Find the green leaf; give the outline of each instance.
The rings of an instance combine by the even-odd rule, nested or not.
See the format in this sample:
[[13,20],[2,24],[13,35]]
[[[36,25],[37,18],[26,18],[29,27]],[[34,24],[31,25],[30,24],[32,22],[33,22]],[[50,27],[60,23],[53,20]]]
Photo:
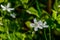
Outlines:
[[53,6],[55,10],[58,10],[58,0],[55,0],[55,2],[54,6]]
[[28,28],[32,28],[30,26],[30,23],[32,22],[29,21],[25,22],[25,23]]
[[0,17],[0,21],[2,21],[2,17]]
[[56,21],[57,19],[58,24],[60,24],[60,15],[58,15]]
[[4,0],[0,0],[0,3],[4,2]]
[[60,32],[60,28],[56,28],[56,30]]
[[27,13],[35,15],[38,17],[39,17],[38,12],[35,8],[31,7],[27,10],[26,11]]
[[57,12],[55,10],[51,10],[53,11],[52,16],[55,20],[57,17]]
[[7,39],[6,34],[0,34],[0,37],[3,39]]
[[14,33],[16,34],[16,36],[22,40],[24,40],[26,36],[26,35],[19,32]]
[[1,27],[0,25],[0,31],[4,32],[4,27]]
[[28,3],[29,0],[19,0],[23,3]]
[[8,2],[8,0],[0,0],[0,3],[4,2]]

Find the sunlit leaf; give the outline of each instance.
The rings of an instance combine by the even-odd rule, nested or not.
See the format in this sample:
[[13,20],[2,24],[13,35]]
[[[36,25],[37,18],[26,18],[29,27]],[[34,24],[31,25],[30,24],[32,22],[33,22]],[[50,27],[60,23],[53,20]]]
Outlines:
[[27,10],[26,11],[27,13],[35,15],[38,17],[39,17],[38,12],[35,8],[31,7]]
[[4,0],[0,0],[0,3],[4,2]]
[[57,17],[57,12],[55,10],[51,10],[53,11],[52,16],[55,20]]
[[7,39],[6,34],[0,34],[0,37],[3,39]]
[[30,23],[32,22],[28,21],[25,23],[28,28],[32,28],[30,26]]
[[24,40],[26,36],[26,35],[18,32],[14,33],[16,34],[16,36],[22,40]]
[[19,0],[23,3],[28,3],[29,0]]
[[4,32],[4,27],[1,27],[0,25],[0,31]]

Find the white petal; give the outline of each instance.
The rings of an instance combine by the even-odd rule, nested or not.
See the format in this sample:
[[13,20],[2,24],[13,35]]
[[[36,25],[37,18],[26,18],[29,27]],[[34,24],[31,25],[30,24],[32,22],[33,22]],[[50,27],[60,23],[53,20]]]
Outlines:
[[42,27],[47,28],[48,28],[48,25],[45,25]]
[[34,23],[37,23],[37,21],[35,17],[34,19]]
[[13,17],[11,18],[16,18],[16,14],[14,13],[9,15]]
[[8,8],[6,9],[8,12],[12,12],[10,11],[15,9],[14,8]]
[[40,25],[39,29],[43,29],[42,25],[41,27]]
[[6,7],[9,8],[10,7],[10,3],[8,3]]
[[6,8],[2,9],[4,11],[7,9],[4,9]]
[[35,26],[34,31],[38,31],[38,27],[36,27]]
[[41,20],[37,22],[39,23],[37,24],[42,25],[43,24]]
[[14,10],[14,8],[9,8],[10,10]]
[[46,25],[48,23],[45,22],[42,24]]
[[11,10],[9,9],[5,9],[9,12],[11,12]]
[[31,27],[35,27],[35,24],[33,23],[30,24]]
[[4,9],[5,9],[7,8],[2,5],[0,6]]

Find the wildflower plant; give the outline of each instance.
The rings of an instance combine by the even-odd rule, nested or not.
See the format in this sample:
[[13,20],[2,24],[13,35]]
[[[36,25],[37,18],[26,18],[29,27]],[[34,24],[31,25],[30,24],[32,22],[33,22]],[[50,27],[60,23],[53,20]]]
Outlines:
[[[54,1],[50,0],[0,0],[0,40],[56,40],[57,39],[58,40],[59,37],[57,36],[60,36],[60,0],[52,0]],[[49,5],[46,5],[47,4]]]

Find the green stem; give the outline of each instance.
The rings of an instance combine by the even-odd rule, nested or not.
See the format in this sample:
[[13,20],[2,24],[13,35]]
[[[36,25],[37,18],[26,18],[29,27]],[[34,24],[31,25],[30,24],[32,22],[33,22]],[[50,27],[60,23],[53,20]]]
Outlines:
[[36,4],[38,12],[39,18],[41,15],[41,11],[39,5],[38,0],[36,0]]
[[51,40],[51,30],[49,26],[49,40]]
[[47,40],[46,31],[46,29],[44,29],[44,32],[45,40]]
[[57,4],[58,0],[55,1],[56,7],[56,11],[58,11],[58,2]]

